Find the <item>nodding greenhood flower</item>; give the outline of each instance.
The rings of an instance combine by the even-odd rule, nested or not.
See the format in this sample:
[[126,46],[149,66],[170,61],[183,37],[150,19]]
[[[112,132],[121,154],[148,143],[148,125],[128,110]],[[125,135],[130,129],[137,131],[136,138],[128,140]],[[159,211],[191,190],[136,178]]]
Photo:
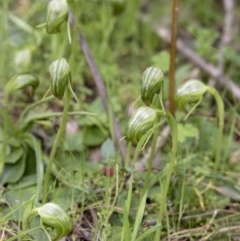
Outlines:
[[39,85],[39,79],[35,76],[31,74],[22,74],[20,75],[16,75],[11,78],[8,82],[5,87],[6,94],[8,94],[8,95],[12,92],[22,89],[28,86],[30,86],[32,87],[32,91],[34,94],[34,92],[37,88]]
[[113,12],[114,17],[115,16],[120,14],[125,10],[126,4],[126,0],[111,0]]
[[56,60],[50,64],[49,68],[51,79],[51,90],[53,95],[57,98],[61,100],[63,98],[64,94],[65,91],[69,84],[71,79],[71,75],[70,66],[64,57],[60,59]]
[[126,138],[134,144],[137,144],[140,140],[143,135],[149,130],[153,127],[155,120],[157,115],[155,110],[149,107],[140,107],[134,114],[129,121],[127,125],[126,132]]
[[25,209],[23,217],[23,230],[27,232],[28,226],[28,225],[32,217],[36,215],[39,215],[41,225],[46,234],[49,236],[48,232],[45,227],[50,227],[54,229],[55,230],[54,235],[55,233],[55,236],[53,240],[57,241],[59,240],[71,232],[72,228],[72,222],[68,214],[58,205],[54,203],[47,203],[39,207],[33,208],[32,207],[32,202],[28,203]]
[[[148,106],[150,106],[152,103],[155,94],[160,94],[163,88],[163,85],[164,75],[161,69],[160,69],[156,67],[148,67],[143,73],[142,81],[141,94],[142,101]],[[160,96],[160,101],[162,101],[162,96]]]
[[[204,94],[208,91],[209,87],[202,83],[201,81],[193,79],[194,80],[190,80],[181,85],[177,90],[175,98],[175,101],[177,105],[182,111],[187,112],[188,112],[188,114],[186,118],[189,116],[200,103]],[[187,109],[188,105],[189,106],[192,108],[188,111]]]
[[51,0],[48,5],[47,9],[46,26],[47,33],[52,34],[58,33],[61,32],[61,26],[66,19],[67,21],[68,15],[68,4],[66,0]]

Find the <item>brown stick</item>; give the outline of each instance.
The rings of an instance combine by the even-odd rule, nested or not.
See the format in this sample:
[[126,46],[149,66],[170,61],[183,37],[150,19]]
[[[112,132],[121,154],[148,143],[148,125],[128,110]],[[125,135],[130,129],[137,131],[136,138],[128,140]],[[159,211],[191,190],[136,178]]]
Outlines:
[[172,23],[171,27],[172,31],[171,38],[170,61],[169,81],[169,110],[174,117],[175,108],[174,103],[175,85],[175,65],[176,47],[176,43],[177,27],[177,23],[178,5],[178,0],[173,0],[172,13]]
[[[108,115],[109,112],[108,101],[108,99],[105,86],[100,74],[100,73],[94,60],[92,56],[91,52],[85,39],[81,31],[78,31],[78,41],[83,53],[88,65],[92,75],[104,107],[105,111]],[[114,140],[115,144],[120,151],[120,153],[122,158],[122,162],[124,162],[125,154],[126,147],[124,142],[121,143],[121,146],[120,144],[120,140],[122,137],[121,131],[115,115],[112,111],[111,115],[113,119]],[[74,18],[71,12],[70,15],[70,22],[72,27],[74,28]]]
[[[222,74],[220,70],[216,67],[208,63],[202,58],[199,56],[192,50],[185,45],[182,41],[178,39],[176,45],[178,51],[180,52],[187,58],[192,62],[198,66],[203,70],[209,74],[210,76],[218,81],[217,84],[221,85],[220,86],[225,88],[232,93],[237,100],[240,100],[240,87],[226,76],[226,75]],[[165,41],[169,43],[170,43],[170,37],[171,35],[169,30],[165,28],[160,28],[156,26],[152,28],[155,30],[159,37],[160,37]]]
[[234,0],[223,0],[224,12],[224,22],[222,34],[219,46],[218,59],[218,67],[223,74],[224,72],[225,67],[224,64],[224,51],[227,46],[231,43],[232,39],[232,28],[234,20],[234,6],[235,8]]

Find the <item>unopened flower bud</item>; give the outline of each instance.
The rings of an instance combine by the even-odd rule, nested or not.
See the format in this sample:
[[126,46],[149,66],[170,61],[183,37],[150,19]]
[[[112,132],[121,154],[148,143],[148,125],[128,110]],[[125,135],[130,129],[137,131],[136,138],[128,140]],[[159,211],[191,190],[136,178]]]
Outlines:
[[61,32],[61,26],[64,21],[67,20],[68,16],[68,4],[66,0],[51,0],[48,5],[47,10],[46,27],[47,33],[52,34]]
[[70,77],[71,73],[70,70],[70,66],[64,57],[60,59],[56,60],[50,64],[49,68],[51,79],[51,90],[53,95],[57,98],[61,100],[63,98],[65,90],[66,90],[70,81]]
[[143,135],[149,130],[153,127],[157,115],[155,111],[155,110],[149,107],[140,107],[134,114],[129,121],[127,125],[126,132],[126,138],[134,144],[137,144],[140,140]]
[[155,94],[159,94],[161,89],[163,86],[164,75],[161,69],[160,69],[156,67],[148,67],[143,73],[142,83],[141,92],[141,97],[143,102],[148,106],[150,106],[153,100]]

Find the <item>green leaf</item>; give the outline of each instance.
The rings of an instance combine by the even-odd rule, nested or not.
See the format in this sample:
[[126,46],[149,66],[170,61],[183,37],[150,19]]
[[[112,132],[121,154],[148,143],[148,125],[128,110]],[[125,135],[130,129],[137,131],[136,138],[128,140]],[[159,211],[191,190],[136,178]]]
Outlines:
[[3,173],[2,175],[1,184],[10,183],[14,183],[20,180],[24,172],[25,168],[26,160],[25,161],[26,155],[27,154],[24,154],[19,161],[14,164],[5,164],[4,167]]
[[96,146],[101,144],[104,140],[107,137],[105,133],[103,133],[97,126],[93,126],[91,127],[86,127],[84,134],[83,142],[85,145],[92,146]]
[[79,120],[79,124],[82,126],[89,126],[105,124],[107,123],[107,118],[102,102],[100,98],[97,98],[92,104],[88,106],[87,111],[94,113],[98,116],[94,117],[96,116],[88,116],[84,117]]
[[44,172],[43,167],[43,160],[41,146],[39,142],[34,136],[30,134],[26,134],[26,141],[28,144],[34,151],[36,163],[35,166],[36,164],[37,182],[37,192],[36,199],[39,200],[41,196],[42,190],[43,180]]
[[19,138],[19,139],[14,137],[10,137],[8,141],[8,144],[13,147],[21,147],[21,138]]
[[22,216],[23,207],[30,202],[32,202],[31,197],[33,197],[33,196],[35,192],[35,187],[28,187],[30,188],[22,189],[23,190],[17,189],[8,191],[4,196],[5,196],[7,201],[10,206],[5,208],[1,209],[1,214],[6,216],[2,217],[4,218],[0,218],[0,227],[2,223],[3,222],[8,221],[8,220],[20,222],[22,221],[23,215]]
[[3,141],[3,130],[1,124],[0,127],[0,142]]
[[30,201],[26,203],[23,215],[23,219],[22,226],[23,231],[26,231],[28,226],[28,218],[31,213],[32,209],[33,209],[33,205],[35,197],[35,196],[36,195],[32,196],[30,200],[28,200]]
[[198,136],[198,132],[199,132],[197,128],[196,128],[192,125],[188,123],[189,124],[178,124],[178,141],[181,143],[186,142],[184,141],[188,138],[196,138]]
[[168,72],[169,70],[170,56],[168,51],[162,50],[159,54],[155,55],[151,58],[151,61],[152,65],[156,66],[162,69],[163,72]]
[[129,240],[130,241],[131,237],[131,233],[129,221],[128,216],[129,215],[128,210],[128,206],[127,201],[125,201],[124,208],[123,221],[123,225],[122,234],[121,241]]
[[[9,155],[11,151],[11,149],[9,145],[7,145],[6,151],[6,155]],[[0,151],[2,151],[2,146],[3,146],[0,142]]]
[[142,219],[144,214],[146,202],[147,195],[147,191],[146,191],[143,196],[140,202],[136,217],[134,225],[133,233],[132,234],[131,241],[135,241],[136,239],[139,228],[142,222]]
[[156,225],[150,228],[146,231],[139,237],[135,240],[138,241],[140,241],[147,237],[148,236],[152,233],[154,232],[159,228],[160,228],[161,225],[159,224]]
[[103,158],[107,159],[113,156],[115,152],[114,144],[108,137],[108,139],[104,141],[104,142],[101,146],[101,154]]
[[19,148],[11,148],[11,150],[10,154],[6,156],[6,158],[5,163],[10,164],[14,164],[22,157],[23,153],[24,153],[22,148],[21,147]]
[[78,132],[71,135],[68,135],[66,138],[65,142],[64,143],[64,150],[67,151],[81,151],[83,148],[84,147],[83,142],[83,132]]

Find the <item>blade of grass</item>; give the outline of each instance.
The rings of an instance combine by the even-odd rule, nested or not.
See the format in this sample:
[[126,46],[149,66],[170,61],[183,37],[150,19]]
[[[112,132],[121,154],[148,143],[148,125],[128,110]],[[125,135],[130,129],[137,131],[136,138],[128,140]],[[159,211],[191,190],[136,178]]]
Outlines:
[[129,214],[128,209],[128,205],[126,200],[125,202],[124,208],[123,219],[123,226],[121,238],[121,241],[131,240],[131,234],[129,221],[128,216]]
[[159,228],[160,228],[161,225],[159,224],[156,225],[150,228],[137,238],[135,241],[140,241],[147,237],[152,233],[154,232]]
[[34,150],[36,159],[36,164],[37,182],[37,186],[36,201],[40,201],[42,192],[42,188],[44,175],[43,164],[43,159],[42,155],[41,146],[39,142],[37,141],[35,137],[28,133],[26,135],[28,142],[28,143],[32,148]]
[[146,202],[147,193],[146,191],[142,198],[140,202],[140,203],[137,213],[136,218],[134,224],[134,226],[132,234],[131,241],[135,241],[136,239],[137,233],[140,226],[142,222],[142,219],[144,214]]

